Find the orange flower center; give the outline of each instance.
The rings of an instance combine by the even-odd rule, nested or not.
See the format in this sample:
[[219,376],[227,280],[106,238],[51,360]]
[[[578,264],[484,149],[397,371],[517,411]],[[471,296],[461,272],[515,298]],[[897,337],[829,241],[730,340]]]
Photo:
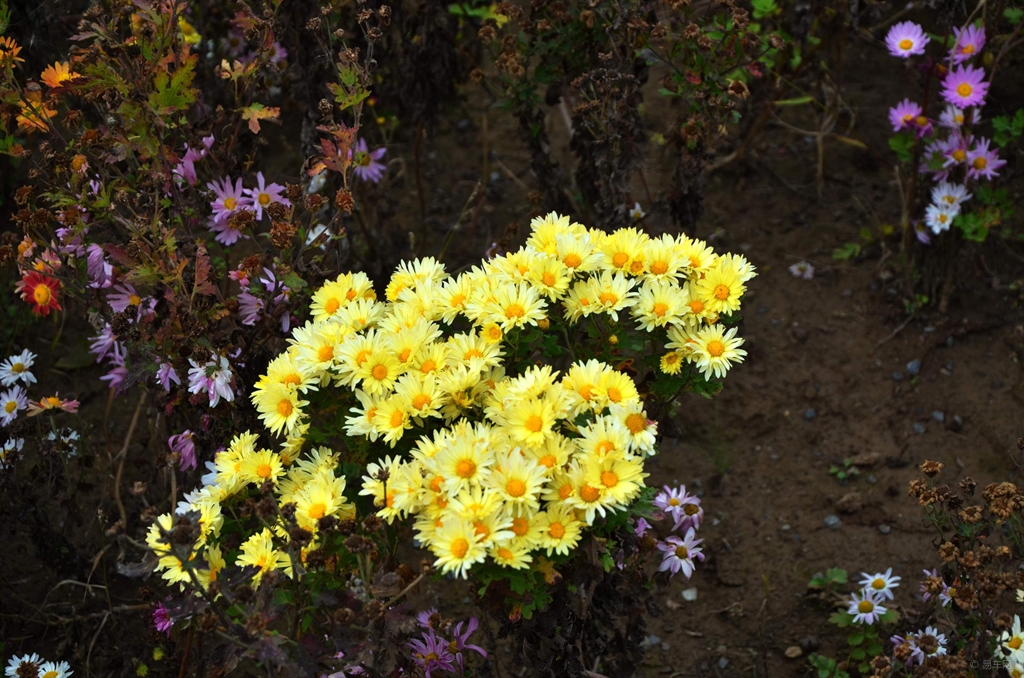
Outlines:
[[329,345],[323,345],[318,351],[318,360],[321,362],[325,362],[333,359],[334,351],[333,346]]
[[703,312],[704,308],[704,304],[699,300],[692,300],[687,304],[693,313],[696,314]]
[[582,262],[580,257],[576,253],[567,254],[563,260],[564,265],[569,268],[574,269],[581,265]]
[[730,292],[729,287],[723,284],[720,284],[715,287],[714,291],[714,295],[716,299],[722,301],[726,300],[730,296]]
[[320,520],[318,519],[323,518],[326,512],[326,507],[324,503],[319,503],[319,502],[312,505],[309,509],[308,513],[310,517],[315,520]]
[[862,600],[857,607],[858,612],[863,613],[871,613],[874,609],[874,604],[867,600]]
[[525,428],[531,432],[536,433],[540,432],[543,426],[543,422],[540,416],[536,415],[532,415],[525,421]]
[[966,152],[961,149],[955,149],[952,154],[953,159],[958,162],[963,162],[966,157]]
[[281,416],[285,417],[289,417],[292,413],[294,408],[292,403],[288,400],[281,400],[277,406],[277,410]]
[[431,397],[425,394],[417,394],[412,401],[413,406],[418,410],[421,410],[430,405],[432,401]]
[[660,318],[663,317],[668,310],[668,305],[663,303],[654,303],[653,311],[654,315]]
[[260,193],[258,199],[259,204],[262,206],[267,206],[271,201],[269,194],[265,193]]
[[508,481],[506,488],[507,493],[512,497],[516,498],[521,497],[526,493],[526,484],[521,480],[517,479],[513,479]]
[[376,364],[373,368],[371,372],[374,379],[380,381],[385,379],[388,375],[388,369],[386,365],[380,364]]
[[456,466],[456,472],[459,477],[466,479],[473,477],[477,470],[477,466],[475,462],[469,459],[461,459]]
[[909,38],[905,38],[899,42],[900,49],[907,50],[911,49],[913,45],[913,41]]
[[553,286],[556,281],[554,274],[550,272],[544,272],[541,278],[544,285],[549,286]]
[[622,395],[620,390],[616,387],[611,387],[607,389],[607,395],[610,401],[617,403],[622,400]]
[[36,286],[33,292],[33,298],[36,304],[40,306],[45,306],[50,302],[52,295],[50,288],[45,285],[41,284]]
[[512,530],[517,537],[521,537],[527,534],[529,527],[529,523],[527,519],[523,518],[515,518],[512,523]]
[[460,559],[465,557],[469,549],[469,544],[467,540],[460,537],[452,541],[451,548],[451,552],[454,557]]
[[538,460],[538,463],[547,468],[551,468],[555,466],[556,460],[555,456],[550,454],[542,457]]
[[618,484],[619,480],[617,474],[611,471],[606,471],[601,474],[601,481],[604,486],[608,488],[614,487]]
[[341,305],[340,301],[336,298],[332,297],[325,302],[324,307],[325,312],[329,314],[333,314],[339,309]]
[[974,159],[972,164],[975,169],[982,170],[987,167],[987,159],[984,157],[978,157]]
[[237,198],[230,196],[225,198],[223,202],[224,207],[228,210],[234,210],[237,204]]
[[958,85],[956,90],[958,95],[965,98],[970,96],[974,90],[971,85],[967,83],[962,83]]
[[596,502],[600,497],[600,490],[585,483],[580,489],[580,497],[586,502]]
[[266,479],[271,477],[272,473],[272,469],[271,464],[263,463],[257,466],[256,471],[257,476]]
[[549,525],[549,535],[555,539],[559,539],[563,537],[565,533],[565,527],[560,523],[556,522]]
[[506,560],[510,560],[514,558],[514,555],[508,548],[500,547],[497,552],[500,559]]
[[517,303],[510,303],[505,309],[505,317],[508,319],[517,319],[523,317],[525,310],[522,306]]
[[647,421],[644,415],[637,413],[628,415],[624,423],[630,432],[635,435],[645,430]]
[[629,260],[629,255],[624,252],[618,252],[614,254],[612,261],[613,261],[613,265],[617,268],[621,268],[625,266]]
[[612,292],[603,292],[599,297],[600,302],[606,305],[614,305],[618,302],[619,298],[617,295]]
[[668,269],[668,263],[662,260],[658,260],[651,264],[650,269],[651,273],[657,275],[661,275],[666,273]]
[[708,343],[707,348],[707,353],[713,357],[720,357],[724,352],[725,348],[722,342],[717,340],[713,340]]
[[396,428],[402,426],[404,423],[405,419],[404,415],[402,411],[396,409],[391,413],[389,422],[392,428]]

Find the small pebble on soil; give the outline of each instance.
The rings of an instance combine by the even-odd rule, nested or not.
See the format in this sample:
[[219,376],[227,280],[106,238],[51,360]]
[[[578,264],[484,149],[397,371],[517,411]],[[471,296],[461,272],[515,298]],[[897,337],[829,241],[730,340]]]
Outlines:
[[840,518],[833,514],[829,514],[824,520],[825,525],[831,529],[836,530],[840,529],[842,526],[842,522]]

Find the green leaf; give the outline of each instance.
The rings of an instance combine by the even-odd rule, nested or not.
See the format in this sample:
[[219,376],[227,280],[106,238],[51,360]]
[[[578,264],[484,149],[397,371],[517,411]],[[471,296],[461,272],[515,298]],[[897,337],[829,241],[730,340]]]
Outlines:
[[1011,8],[1005,8],[1003,15],[1013,26],[1019,24],[1024,16],[1024,9],[1015,7]]
[[864,649],[860,648],[856,648],[850,652],[850,656],[854,659],[858,661],[862,660],[866,657],[866,653]]
[[911,162],[913,156],[912,152],[916,142],[914,135],[904,132],[902,132],[889,138],[888,144],[901,162],[906,163]]
[[862,644],[864,640],[864,633],[853,633],[848,638],[848,644],[852,646],[858,646]]
[[813,97],[806,96],[804,97],[800,97],[773,101],[772,104],[778,106],[797,106],[810,103],[814,101]]
[[778,12],[779,8],[774,0],[752,0],[753,13],[754,19],[762,19]]
[[177,68],[172,75],[165,71],[158,73],[154,81],[155,91],[149,95],[148,102],[153,111],[162,116],[167,116],[175,111],[186,110],[196,99],[199,90],[190,87],[195,75],[194,70],[196,59],[195,54],[179,63]]
[[832,257],[836,260],[849,260],[857,256],[861,250],[861,246],[856,243],[846,243],[842,247],[834,249]]
[[847,576],[847,570],[840,568],[831,568],[825,573],[829,581],[840,584],[844,584],[848,581]]

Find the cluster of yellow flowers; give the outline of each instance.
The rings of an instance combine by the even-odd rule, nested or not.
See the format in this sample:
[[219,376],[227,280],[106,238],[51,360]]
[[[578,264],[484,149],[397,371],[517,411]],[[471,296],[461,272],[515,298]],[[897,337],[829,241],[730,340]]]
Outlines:
[[[312,320],[293,331],[288,349],[272,361],[250,396],[269,431],[287,436],[280,453],[254,449],[256,437],[245,433],[217,456],[203,489],[189,496],[181,509],[201,512],[204,536],[219,527],[219,501],[247,485],[274,481],[280,504],[295,503],[297,522],[316,535],[318,518],[351,516],[354,509],[344,499],[345,480],[334,476],[336,458],[325,448],[294,464],[309,428],[309,392],[334,387],[350,389],[359,403],[344,420],[346,433],[393,446],[406,435],[417,436],[409,458],[391,455],[367,466],[360,494],[372,496],[381,516],[389,521],[413,515],[419,541],[436,555],[438,568],[464,576],[472,565],[488,559],[512,569],[528,567],[536,550],[566,554],[598,516],[634,501],[644,484],[643,458],[655,452],[656,424],[648,419],[633,379],[598,360],[576,361],[563,376],[544,365],[507,377],[503,366],[507,333],[530,324],[546,329],[556,313],[570,325],[592,316],[607,323],[634,322],[637,330],[657,334],[666,348],[659,367],[668,374],[678,373],[687,360],[707,377],[723,377],[732,363],[743,361],[742,340],[718,323],[721,315],[737,311],[754,269],[741,255],[717,255],[706,243],[683,236],[651,238],[632,227],[605,234],[553,214],[534,220],[526,246],[453,277],[432,257],[401,264],[387,285],[385,301],[378,301],[367,276],[348,273],[322,286],[312,297]],[[237,563],[290,571],[289,556],[275,549],[271,529],[249,538]],[[168,580],[182,580],[173,563],[160,561]],[[451,326],[461,320],[466,331],[455,332]]]
[[[287,455],[264,449],[256,449],[257,435],[247,432],[234,437],[227,449],[218,452],[213,463],[206,463],[210,472],[202,478],[203,488],[186,495],[175,513],[198,512],[200,532],[187,561],[195,561],[201,555],[206,567],[190,567],[172,548],[175,517],[171,514],[161,515],[147,534],[147,544],[158,557],[158,569],[163,571],[163,578],[172,583],[194,583],[188,570],[193,569],[198,583],[204,587],[216,579],[225,562],[221,550],[209,537],[217,537],[223,524],[221,502],[250,486],[261,488],[267,481],[273,482],[278,506],[293,505],[296,524],[314,534],[314,539],[298,554],[301,559],[317,545],[318,520],[328,515],[341,519],[355,517],[355,508],[344,496],[346,485],[345,478],[335,476],[338,456],[326,448],[314,450],[305,458],[291,463]],[[282,525],[276,525],[273,530],[266,528],[248,538],[243,544],[235,565],[257,567],[254,584],[258,585],[265,571],[282,570],[289,575],[294,570],[290,555],[275,547],[274,536],[286,539],[287,533]]]

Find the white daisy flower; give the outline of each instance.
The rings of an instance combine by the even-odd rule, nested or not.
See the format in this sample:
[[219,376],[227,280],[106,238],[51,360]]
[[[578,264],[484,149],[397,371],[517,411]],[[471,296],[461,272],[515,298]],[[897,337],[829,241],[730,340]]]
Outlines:
[[9,468],[11,464],[24,445],[24,438],[9,438],[0,449],[0,469],[4,469]]
[[5,676],[8,678],[17,678],[19,674],[19,669],[25,668],[25,675],[32,675],[29,670],[29,665],[38,670],[41,663],[41,659],[37,653],[23,655],[22,657],[15,656],[10,659],[8,665],[5,670]]
[[629,216],[632,221],[640,221],[646,216],[639,202],[636,202],[633,207],[629,211]]
[[954,219],[960,211],[959,206],[954,207],[932,204],[927,208],[925,216],[926,223],[933,233],[938,234],[949,229]]
[[7,386],[11,386],[20,380],[26,384],[36,383],[36,379],[30,370],[37,356],[33,353],[26,349],[19,354],[11,356],[2,363],[0,363],[0,384]]
[[28,400],[25,390],[20,386],[14,386],[0,395],[0,426],[6,426],[16,419],[19,411],[24,410],[28,404]]
[[881,599],[893,600],[894,596],[892,590],[899,586],[899,582],[902,577],[892,575],[892,568],[888,568],[885,573],[878,573],[874,574],[862,573],[862,578],[859,583],[865,590],[869,590],[875,594]]
[[934,204],[959,208],[963,203],[971,198],[972,194],[967,193],[966,186],[943,181],[938,184],[932,191],[932,200]]
[[73,673],[68,662],[46,662],[39,667],[38,678],[67,678]]
[[849,602],[847,612],[854,616],[853,622],[870,625],[878,621],[879,617],[887,612],[887,609],[881,605],[881,599],[874,593],[869,588],[858,593],[852,594],[851,599]]

